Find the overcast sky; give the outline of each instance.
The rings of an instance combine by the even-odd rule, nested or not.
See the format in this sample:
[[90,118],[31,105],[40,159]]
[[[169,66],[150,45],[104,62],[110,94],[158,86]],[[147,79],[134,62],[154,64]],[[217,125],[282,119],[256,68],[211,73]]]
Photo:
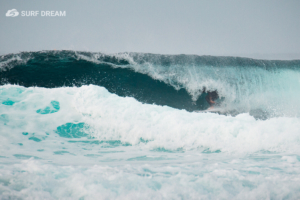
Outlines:
[[[209,55],[241,56],[272,59],[300,59],[300,0],[251,0],[247,1],[237,0],[146,0],[91,0],[87,1],[69,0],[53,0],[49,1],[31,0],[0,0],[0,55],[13,52],[61,49],[91,51],[111,53],[120,52],[142,52],[166,54],[186,54]],[[16,9],[21,15],[21,11],[66,11],[67,17],[24,17],[20,16],[14,17],[5,17],[6,11]]]

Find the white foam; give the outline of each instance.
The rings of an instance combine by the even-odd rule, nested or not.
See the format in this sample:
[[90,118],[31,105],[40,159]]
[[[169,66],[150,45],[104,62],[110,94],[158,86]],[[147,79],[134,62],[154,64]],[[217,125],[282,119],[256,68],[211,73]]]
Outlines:
[[[24,64],[31,58],[29,57],[25,58],[21,58],[19,54],[15,54],[8,59],[4,61],[1,61],[0,64],[0,71],[4,71],[8,70],[12,68],[17,64],[15,63],[20,64]],[[2,60],[5,56],[1,56]]]
[[[0,86],[0,102],[10,100],[16,103],[12,105],[0,104],[0,196],[4,199],[144,199],[281,199],[297,199],[300,195],[299,180],[300,168],[299,155],[299,118],[280,117],[267,120],[256,120],[248,114],[242,114],[235,117],[208,113],[192,113],[163,106],[143,104],[132,98],[125,98],[109,93],[104,87],[92,86],[47,89],[34,87],[28,88],[11,85]],[[77,123],[84,122],[91,128],[86,132],[102,141],[113,141],[118,140],[133,146],[107,146],[101,144],[85,143],[87,141],[96,141],[88,138],[64,138],[55,133],[57,127],[67,123]],[[56,113],[40,115],[36,111],[49,105],[50,101],[58,101],[61,109]],[[40,142],[29,140],[30,136],[40,138]],[[211,153],[219,149],[221,153]],[[23,136],[22,132],[29,132]]]
[[[274,158],[263,162],[258,162],[240,159],[238,164],[228,164],[228,159],[209,160],[200,157],[197,162],[187,164],[185,163],[168,166],[168,165],[145,164],[137,165],[116,165],[118,166],[96,165],[87,167],[75,166],[62,166],[42,163],[38,161],[31,159],[12,165],[6,165],[0,164],[0,170],[1,174],[0,181],[0,193],[2,198],[25,199],[91,199],[250,199],[296,199],[300,196],[299,189],[299,162],[290,167],[285,173],[280,170],[286,168],[285,164],[274,162]],[[267,167],[271,165],[274,169]]]
[[[0,105],[1,112],[7,115],[10,121],[5,127],[6,131],[21,132],[30,132],[43,134],[46,132],[53,132],[59,126],[69,122],[73,123],[84,122],[90,126],[88,133],[100,140],[119,140],[124,143],[128,143],[134,145],[142,145],[149,149],[162,148],[173,150],[180,149],[188,150],[200,148],[231,153],[251,153],[259,151],[270,151],[295,153],[299,152],[300,130],[300,118],[281,117],[273,118],[264,121],[260,120],[256,120],[247,113],[239,115],[235,117],[221,115],[210,113],[191,113],[184,110],[178,110],[166,106],[162,106],[143,104],[137,101],[133,98],[126,97],[124,98],[108,92],[105,88],[91,85],[78,88],[57,88],[53,89],[35,88],[25,88],[18,86],[7,85],[1,87],[2,93],[1,97],[19,101],[12,106]],[[45,115],[37,114],[36,110],[44,107],[53,100],[60,102],[60,111],[56,113]],[[24,90],[21,94],[15,97],[11,94],[15,89]],[[148,142],[141,142],[141,139]]]

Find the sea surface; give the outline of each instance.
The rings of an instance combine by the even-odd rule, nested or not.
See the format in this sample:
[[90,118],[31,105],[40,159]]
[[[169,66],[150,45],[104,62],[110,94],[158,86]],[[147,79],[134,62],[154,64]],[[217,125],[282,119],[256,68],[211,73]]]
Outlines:
[[[66,51],[38,51],[4,55],[0,56],[0,199],[77,199],[81,200],[98,199],[300,199],[300,60],[283,61],[279,60],[259,60],[247,58],[186,55],[167,55],[136,53],[109,54],[90,52]],[[207,92],[218,91],[217,107],[221,111],[216,113],[204,112],[209,106],[205,99]]]

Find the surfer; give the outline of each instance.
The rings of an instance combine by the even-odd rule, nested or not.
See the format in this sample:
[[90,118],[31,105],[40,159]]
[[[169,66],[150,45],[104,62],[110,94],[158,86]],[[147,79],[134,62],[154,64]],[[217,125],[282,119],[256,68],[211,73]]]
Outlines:
[[213,109],[215,107],[213,107],[216,103],[215,101],[218,97],[219,99],[219,96],[217,92],[218,91],[215,91],[211,92],[207,91],[207,96],[205,98],[208,103],[209,103],[210,107],[209,106],[208,111],[209,109]]

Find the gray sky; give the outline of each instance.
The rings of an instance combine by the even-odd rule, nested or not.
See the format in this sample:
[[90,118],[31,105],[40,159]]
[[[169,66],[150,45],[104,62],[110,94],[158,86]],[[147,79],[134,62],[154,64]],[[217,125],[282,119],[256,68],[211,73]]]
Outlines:
[[[300,0],[251,0],[247,1],[237,0],[183,0],[179,1],[173,0],[93,0],[86,1],[72,0],[53,0],[49,1],[31,0],[0,0],[0,54],[23,51],[29,51],[61,49],[91,51],[111,53],[120,52],[142,52],[166,54],[186,54],[209,55],[243,56],[256,58],[279,59],[300,59]],[[6,17],[5,13],[13,8],[19,11],[45,11],[50,10],[66,11],[67,17]]]

